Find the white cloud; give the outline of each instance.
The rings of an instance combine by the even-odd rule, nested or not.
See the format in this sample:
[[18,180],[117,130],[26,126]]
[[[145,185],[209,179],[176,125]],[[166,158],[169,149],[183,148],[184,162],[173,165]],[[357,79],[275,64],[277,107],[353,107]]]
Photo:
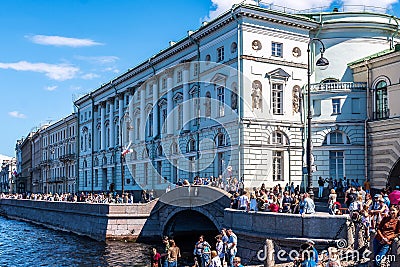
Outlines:
[[102,45],[102,43],[99,43],[94,41],[90,39],[83,39],[66,37],[58,36],[35,35],[34,35],[32,36],[24,36],[28,39],[34,43],[44,45],[62,46],[77,47],[85,47],[89,46]]
[[12,111],[8,113],[11,117],[22,119],[28,118],[27,117],[26,115],[21,113],[18,111]]
[[108,64],[115,63],[119,58],[115,56],[95,56],[91,57],[85,56],[75,56],[76,59],[81,60],[87,61],[93,64]]
[[59,64],[37,63],[32,63],[24,61],[20,61],[15,63],[0,63],[0,69],[11,69],[19,71],[30,71],[42,73],[46,73],[44,74],[51,79],[61,81],[70,79],[74,78],[79,70],[79,68],[66,64]]
[[49,91],[53,91],[57,89],[59,87],[57,86],[49,86],[45,87],[45,90]]
[[89,80],[100,77],[101,76],[94,73],[88,73],[86,74],[81,76],[82,79]]
[[120,72],[119,69],[118,69],[114,67],[109,67],[104,69],[103,68],[103,72],[107,72],[118,73]]

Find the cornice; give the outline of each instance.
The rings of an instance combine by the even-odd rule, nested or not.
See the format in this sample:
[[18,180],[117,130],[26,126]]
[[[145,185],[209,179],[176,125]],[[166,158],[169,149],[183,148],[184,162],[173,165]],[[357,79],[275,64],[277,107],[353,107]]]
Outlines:
[[258,62],[274,64],[275,65],[281,65],[290,67],[294,67],[298,68],[307,69],[307,64],[297,63],[281,60],[279,60],[264,58],[247,55],[242,55],[241,58],[246,60],[250,60]]

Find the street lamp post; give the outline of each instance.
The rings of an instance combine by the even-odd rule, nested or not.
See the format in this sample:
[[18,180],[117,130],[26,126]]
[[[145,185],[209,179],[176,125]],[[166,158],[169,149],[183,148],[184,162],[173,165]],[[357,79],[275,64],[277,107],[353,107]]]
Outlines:
[[317,61],[315,65],[321,67],[326,67],[329,65],[329,61],[322,56],[325,51],[325,47],[323,43],[320,39],[316,38],[311,38],[308,43],[307,56],[308,56],[307,73],[308,82],[307,87],[307,113],[308,111],[307,120],[307,155],[306,153],[307,159],[307,173],[308,191],[312,199],[314,196],[312,178],[312,173],[311,158],[312,154],[311,152],[312,148],[311,133],[312,133],[311,128],[312,119],[311,106],[311,74],[310,45],[315,41],[319,42],[323,46],[320,48],[321,56]]
[[[130,118],[128,113],[125,113],[120,119],[120,134],[120,154],[121,172],[121,190],[123,195],[124,193],[124,188],[125,180],[124,182],[125,177],[124,164],[126,162],[125,157],[126,153],[125,155],[123,145],[123,141],[122,136],[123,138],[122,131],[123,131],[122,122],[123,118],[127,123],[131,123]],[[127,129],[130,129],[130,127],[128,124]],[[129,146],[125,149],[129,149],[130,144]]]

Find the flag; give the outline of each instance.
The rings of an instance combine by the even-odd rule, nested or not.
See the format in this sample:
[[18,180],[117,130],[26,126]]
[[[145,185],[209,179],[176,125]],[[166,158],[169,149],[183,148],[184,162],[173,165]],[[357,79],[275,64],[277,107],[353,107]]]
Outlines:
[[127,155],[129,153],[133,152],[133,149],[130,149],[131,143],[130,141],[128,145],[121,153],[123,157]]

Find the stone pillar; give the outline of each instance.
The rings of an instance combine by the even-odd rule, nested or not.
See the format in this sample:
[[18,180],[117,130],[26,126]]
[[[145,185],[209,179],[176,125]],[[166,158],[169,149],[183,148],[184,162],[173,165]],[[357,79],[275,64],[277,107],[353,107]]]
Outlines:
[[158,129],[159,131],[158,123],[159,119],[158,101],[158,85],[157,78],[154,78],[152,87],[153,93],[153,132],[152,134],[154,139],[158,134]]
[[144,85],[140,88],[140,116],[141,114],[140,121],[141,126],[138,130],[140,131],[140,141],[145,141],[145,137],[146,115],[145,107],[146,89],[146,84],[142,84]]
[[172,136],[174,128],[173,115],[172,113],[173,109],[173,81],[172,74],[171,72],[167,79],[167,134]]
[[94,106],[93,111],[92,118],[94,121],[93,125],[94,129],[92,129],[92,133],[93,147],[93,151],[98,151],[99,147],[99,144],[100,140],[98,140],[98,136],[97,121],[99,111],[98,110],[98,106]]
[[[121,93],[118,97],[119,105],[118,113],[119,121],[117,122],[119,126],[119,132],[117,133],[119,136],[118,140],[119,139],[120,139],[121,134],[120,134],[122,129],[121,126],[121,119],[124,115],[123,111],[124,109],[124,94]],[[123,140],[119,140],[119,144],[116,145],[121,146],[123,144]]]
[[189,131],[189,126],[190,126],[188,122],[190,119],[189,90],[189,65],[187,65],[184,67],[183,74],[183,100],[183,123],[182,121],[183,127],[183,131]]
[[100,148],[101,150],[105,150],[106,146],[106,137],[105,120],[106,110],[105,103],[103,102],[100,104],[101,108],[100,113],[101,119],[101,130],[100,128],[101,134],[101,144]]
[[109,144],[109,148],[114,148],[115,144],[115,140],[114,117],[114,100],[113,98],[109,100],[110,109],[109,118],[109,126],[110,132],[109,137],[110,141]]
[[266,267],[275,266],[274,257],[274,244],[272,240],[268,239],[266,239],[265,248],[265,254],[264,266]]

